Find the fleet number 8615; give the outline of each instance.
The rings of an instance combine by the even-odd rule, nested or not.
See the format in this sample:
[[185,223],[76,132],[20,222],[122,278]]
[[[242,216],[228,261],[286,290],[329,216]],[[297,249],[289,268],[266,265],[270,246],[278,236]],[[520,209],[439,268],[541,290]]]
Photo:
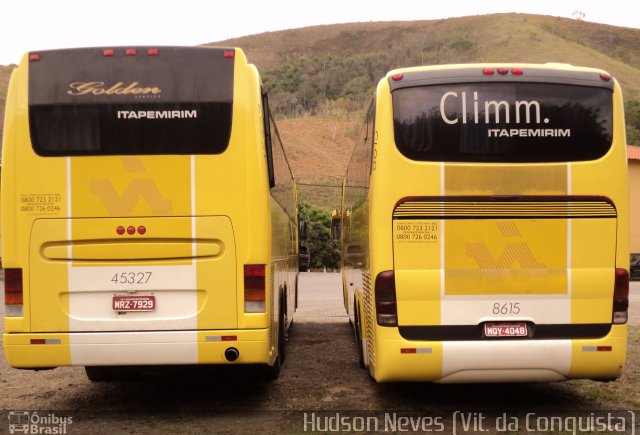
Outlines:
[[519,314],[521,310],[520,307],[520,303],[501,303],[496,302],[493,305],[492,313],[496,315],[500,314],[504,315],[511,314],[515,315]]

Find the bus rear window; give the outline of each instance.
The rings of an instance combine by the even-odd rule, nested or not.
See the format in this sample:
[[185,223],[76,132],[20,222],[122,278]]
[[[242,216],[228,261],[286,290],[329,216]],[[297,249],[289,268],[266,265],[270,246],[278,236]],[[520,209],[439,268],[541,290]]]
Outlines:
[[231,132],[233,92],[233,58],[225,57],[222,49],[160,47],[158,56],[147,56],[145,48],[137,49],[138,56],[125,56],[125,49],[115,50],[115,56],[104,56],[101,48],[42,51],[40,61],[30,62],[29,95],[29,120],[32,146],[38,155],[47,156],[186,154],[219,154],[227,149]]
[[394,138],[399,151],[408,158],[423,161],[475,162],[561,162],[594,160],[606,154],[612,143],[612,91],[604,88],[560,84],[503,82],[499,83],[470,83],[412,87],[393,90]]

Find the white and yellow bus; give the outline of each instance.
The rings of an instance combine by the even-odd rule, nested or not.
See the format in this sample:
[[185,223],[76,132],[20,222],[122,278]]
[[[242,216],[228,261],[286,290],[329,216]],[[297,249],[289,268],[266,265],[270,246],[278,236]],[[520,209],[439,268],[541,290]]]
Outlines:
[[341,225],[344,299],[360,348],[362,364],[377,381],[495,382],[564,380],[569,378],[614,379],[622,374],[626,353],[629,257],[627,171],[622,97],[618,83],[604,71],[561,64],[490,65],[418,67],[391,71],[379,83],[344,179],[342,211],[333,215]]
[[132,47],[128,48],[83,48],[26,53],[10,80],[3,140],[2,213],[1,231],[5,288],[4,350],[9,364],[17,368],[39,369],[61,366],[85,366],[90,380],[110,379],[118,366],[229,364],[263,365],[269,377],[277,377],[283,357],[286,331],[292,321],[297,291],[297,243],[298,231],[295,183],[257,72],[239,48]]

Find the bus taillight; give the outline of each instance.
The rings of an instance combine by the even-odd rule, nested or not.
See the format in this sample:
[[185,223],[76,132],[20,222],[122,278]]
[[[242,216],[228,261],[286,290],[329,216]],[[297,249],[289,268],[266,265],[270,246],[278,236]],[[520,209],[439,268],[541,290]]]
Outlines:
[[22,269],[4,269],[5,299],[5,316],[10,317],[18,317],[23,315],[23,288]]
[[266,291],[265,268],[264,264],[258,265],[244,265],[244,304],[245,312],[250,313],[254,313],[265,312],[266,302]]
[[613,302],[613,324],[623,324],[627,323],[628,317],[629,295],[629,274],[628,270],[620,268],[616,268],[615,273],[615,278]]
[[397,307],[395,283],[394,270],[385,271],[378,274],[375,281],[375,301],[378,325],[383,326],[397,326]]

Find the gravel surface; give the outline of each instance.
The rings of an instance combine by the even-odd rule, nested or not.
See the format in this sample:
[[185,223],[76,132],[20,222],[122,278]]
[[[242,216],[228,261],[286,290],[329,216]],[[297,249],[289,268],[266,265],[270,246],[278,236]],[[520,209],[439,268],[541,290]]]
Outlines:
[[[353,335],[342,306],[339,273],[300,273],[299,307],[289,338],[286,360],[279,379],[272,382],[260,381],[253,371],[236,367],[220,369],[183,369],[144,373],[133,380],[104,383],[90,383],[82,368],[70,367],[38,372],[10,369],[0,354],[0,433],[9,433],[9,412],[15,420],[17,411],[30,411],[31,419],[36,412],[44,421],[39,427],[59,428],[69,434],[104,433],[265,433],[269,434],[323,432],[336,428],[349,433],[362,423],[373,432],[408,429],[423,429],[477,432],[494,433],[500,422],[496,420],[506,412],[508,418],[520,418],[518,430],[524,430],[524,414],[595,412],[610,410],[640,409],[640,393],[640,372],[638,365],[639,326],[631,327],[635,339],[630,342],[635,361],[630,361],[624,378],[608,384],[586,381],[540,384],[490,385],[441,385],[417,383],[377,385],[371,381],[366,371],[359,368]],[[631,322],[640,323],[640,283],[632,283]],[[352,426],[330,426],[337,415]],[[406,418],[407,427],[398,426],[397,416]],[[70,417],[66,425],[58,422]]]

